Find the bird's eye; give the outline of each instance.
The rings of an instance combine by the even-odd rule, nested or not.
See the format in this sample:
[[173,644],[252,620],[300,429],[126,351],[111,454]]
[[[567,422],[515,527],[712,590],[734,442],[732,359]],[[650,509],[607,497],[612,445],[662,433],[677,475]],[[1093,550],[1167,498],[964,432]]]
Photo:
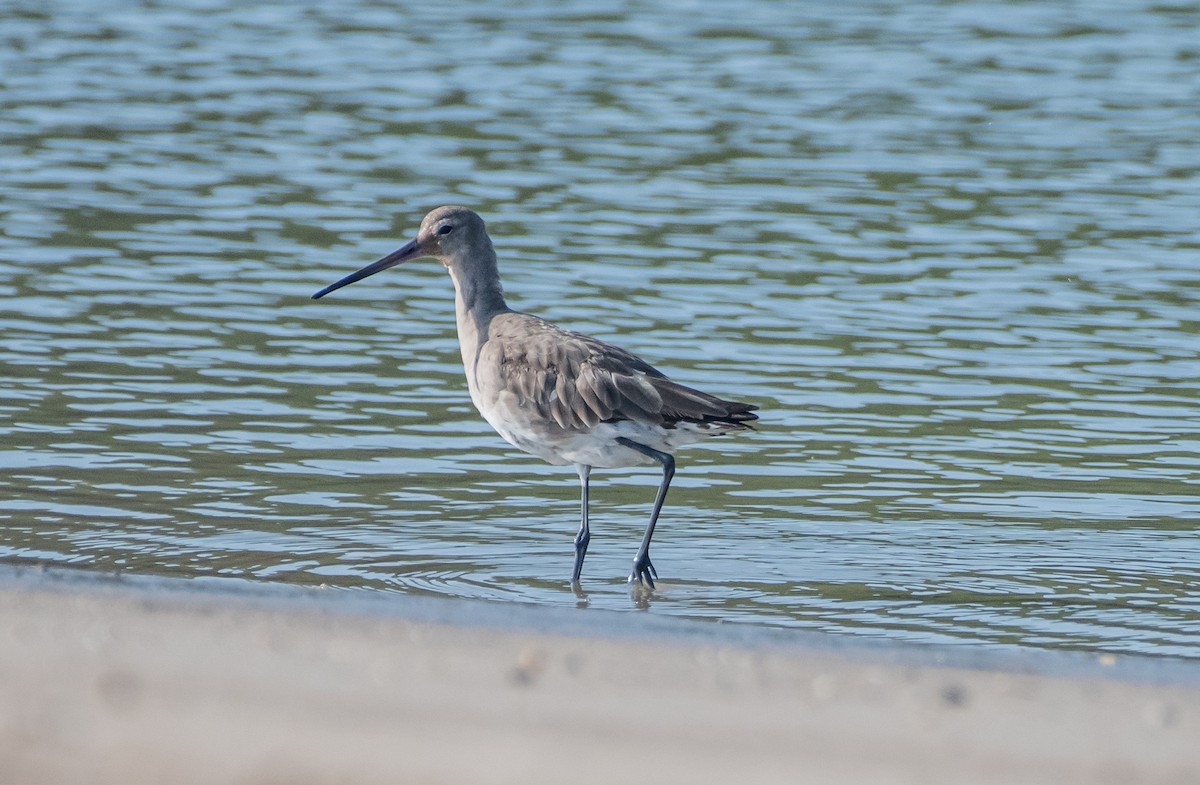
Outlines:
[[454,227],[451,225],[443,225],[438,229],[437,233],[440,235],[447,235],[452,232]]

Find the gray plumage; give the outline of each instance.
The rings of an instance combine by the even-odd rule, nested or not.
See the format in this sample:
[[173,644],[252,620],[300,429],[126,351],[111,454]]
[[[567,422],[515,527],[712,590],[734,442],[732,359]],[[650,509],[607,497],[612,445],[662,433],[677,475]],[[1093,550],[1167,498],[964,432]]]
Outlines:
[[726,430],[738,429],[756,418],[751,405],[727,401],[674,382],[632,353],[582,334],[562,329],[538,317],[513,311],[493,317],[478,360],[501,377],[500,384],[517,393],[521,402],[566,431],[590,430],[600,423],[626,419],[671,429],[682,422],[726,426]]
[[314,298],[414,258],[431,255],[443,263],[454,282],[459,343],[472,402],[488,422],[510,443],[553,464],[575,464],[581,483],[581,526],[575,540],[576,556],[572,582],[577,587],[590,535],[588,520],[588,480],[593,467],[614,468],[657,461],[663,467],[663,480],[629,580],[653,586],[656,572],[649,558],[649,545],[673,474],[675,449],[705,437],[752,429],[755,405],[725,400],[677,383],[631,353],[588,336],[560,328],[540,318],[510,309],[503,296],[494,249],[482,219],[467,208],[447,205],[427,214],[415,239],[393,253],[321,290]]

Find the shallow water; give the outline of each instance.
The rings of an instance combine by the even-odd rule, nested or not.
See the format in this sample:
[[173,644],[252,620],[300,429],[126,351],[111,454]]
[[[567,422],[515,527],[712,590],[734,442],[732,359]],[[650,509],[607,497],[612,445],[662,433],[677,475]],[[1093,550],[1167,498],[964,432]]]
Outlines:
[[508,449],[469,406],[453,330],[451,284],[436,261],[412,263],[313,303],[311,292],[403,243],[430,206],[469,203],[489,219],[512,304],[633,349],[680,381],[762,406],[760,433],[685,451],[652,551],[663,581],[649,612],[927,642],[1045,646],[1200,658],[1200,3],[848,3],[826,8],[781,3],[339,4],[336,12],[296,4],[252,8],[219,1],[186,3],[7,4],[0,16],[0,556],[183,576],[208,575],[540,603],[636,609],[624,581],[658,481],[652,468],[593,475],[593,536],[583,602],[567,588],[579,504],[574,474]]

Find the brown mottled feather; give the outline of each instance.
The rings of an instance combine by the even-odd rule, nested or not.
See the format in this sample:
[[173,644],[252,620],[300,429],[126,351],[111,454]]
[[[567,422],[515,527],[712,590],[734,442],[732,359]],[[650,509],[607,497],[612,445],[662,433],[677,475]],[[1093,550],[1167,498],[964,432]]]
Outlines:
[[479,360],[498,370],[502,386],[517,395],[522,406],[549,416],[563,430],[589,429],[602,422],[627,419],[669,427],[685,422],[739,430],[750,427],[755,406],[721,399],[671,381],[659,371],[627,351],[582,334],[563,330],[537,317],[511,311],[494,317],[489,324],[488,340],[482,345]]

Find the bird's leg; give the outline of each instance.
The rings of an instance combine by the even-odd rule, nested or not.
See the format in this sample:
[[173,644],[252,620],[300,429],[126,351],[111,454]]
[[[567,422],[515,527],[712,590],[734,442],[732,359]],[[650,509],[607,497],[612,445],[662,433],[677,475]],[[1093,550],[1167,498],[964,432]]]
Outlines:
[[590,532],[588,520],[590,466],[579,463],[576,467],[579,475],[581,490],[581,523],[579,531],[574,541],[576,555],[572,580],[572,586],[578,586],[584,559],[590,539]]
[[623,437],[618,437],[617,442],[637,451],[659,462],[663,468],[663,478],[656,497],[651,517],[640,546],[634,559],[633,571],[627,581],[647,584],[650,588],[654,588],[654,579],[658,577],[656,571],[650,560],[649,548],[656,524],[675,470],[675,461],[671,454],[656,450]]

